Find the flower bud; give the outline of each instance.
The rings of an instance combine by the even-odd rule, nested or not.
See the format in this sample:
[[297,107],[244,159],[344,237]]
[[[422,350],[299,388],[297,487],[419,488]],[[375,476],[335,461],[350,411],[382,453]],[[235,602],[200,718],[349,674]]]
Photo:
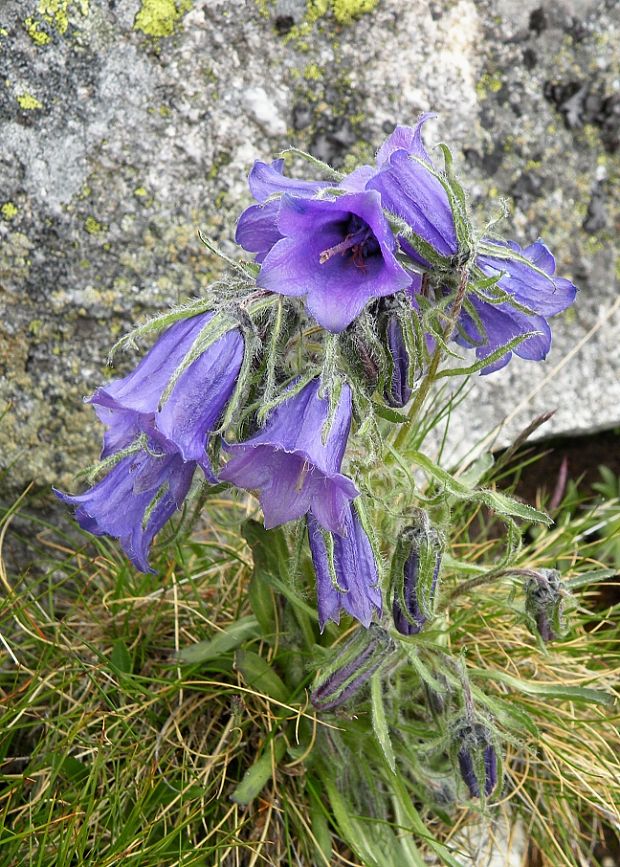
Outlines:
[[403,333],[403,327],[397,315],[391,315],[387,321],[385,336],[390,366],[389,378],[384,390],[384,396],[386,403],[390,406],[397,408],[405,406],[411,398],[412,391],[409,384],[410,366],[410,361]]
[[381,627],[372,623],[368,629],[359,629],[351,639],[345,644],[329,667],[318,679],[311,695],[311,700],[317,710],[324,711],[332,710],[344,703],[358,691],[393,653],[394,645],[387,632]]
[[469,790],[471,797],[479,797],[482,791],[485,796],[490,796],[497,784],[497,754],[489,728],[483,723],[465,718],[457,726],[455,733],[455,739],[457,750],[457,757],[460,773]]
[[547,569],[540,569],[535,577],[530,578],[526,585],[526,611],[533,634],[539,634],[544,642],[555,640],[563,634],[564,630],[563,612],[564,600],[567,594],[562,585],[560,574],[557,570]]
[[395,629],[403,635],[410,636],[419,633],[427,621],[432,617],[437,590],[442,554],[442,544],[438,533],[426,523],[421,526],[409,526],[402,532],[397,544],[392,564],[392,590],[393,594],[392,609]]

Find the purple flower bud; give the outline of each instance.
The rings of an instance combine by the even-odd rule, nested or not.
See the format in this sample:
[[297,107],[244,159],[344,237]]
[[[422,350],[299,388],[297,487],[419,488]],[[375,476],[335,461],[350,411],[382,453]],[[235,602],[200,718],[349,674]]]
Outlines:
[[334,533],[344,534],[349,513],[349,502],[360,493],[351,480],[340,473],[351,422],[351,390],[347,384],[343,385],[338,405],[325,440],[324,431],[329,419],[329,400],[319,396],[320,381],[317,377],[276,408],[261,431],[246,441],[225,446],[232,457],[219,474],[221,479],[248,490],[257,491],[264,514],[265,525],[268,529],[301,517],[311,511],[321,526]]
[[402,325],[397,315],[391,315],[388,319],[386,329],[386,342],[391,364],[390,377],[384,391],[384,397],[388,405],[397,408],[405,406],[411,398],[412,391],[409,385],[409,377],[410,361],[403,334]]
[[330,535],[323,531],[311,513],[307,516],[309,541],[317,582],[319,624],[322,632],[328,619],[339,623],[341,610],[345,610],[368,628],[374,613],[380,614],[382,606],[376,560],[368,537],[361,523],[355,505],[349,505],[345,520],[344,535]]
[[533,627],[534,634],[538,633],[544,642],[555,640],[563,634],[564,630],[563,610],[565,598],[567,594],[563,587],[559,571],[549,569],[539,569],[537,577],[528,579],[526,586],[526,613]]
[[457,750],[457,757],[460,773],[469,790],[471,797],[479,797],[482,790],[487,797],[492,793],[497,784],[497,754],[490,731],[487,726],[480,722],[475,722],[465,719],[457,727],[455,734]]
[[442,545],[439,535],[434,529],[423,524],[422,526],[410,526],[402,532],[397,544],[392,563],[392,611],[395,629],[403,635],[410,636],[419,633],[432,614],[436,596],[442,555]]
[[391,656],[394,650],[394,645],[387,632],[376,624],[371,624],[368,630],[358,630],[355,634],[342,648],[335,659],[318,679],[311,696],[312,703],[318,710],[325,711],[332,710],[349,700]]

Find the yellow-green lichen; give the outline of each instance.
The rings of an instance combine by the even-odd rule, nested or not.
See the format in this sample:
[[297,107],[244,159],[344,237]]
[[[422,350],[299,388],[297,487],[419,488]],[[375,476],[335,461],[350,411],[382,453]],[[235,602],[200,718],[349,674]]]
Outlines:
[[477,96],[481,100],[488,98],[488,93],[497,93],[503,88],[503,82],[501,76],[497,73],[485,72],[481,78],[477,83],[475,88]]
[[139,198],[144,198],[148,196],[148,192],[145,187],[140,186],[135,189],[134,190],[134,196],[138,197]]
[[51,41],[51,37],[46,31],[41,29],[42,23],[36,20],[32,17],[27,17],[23,22],[25,30],[36,45],[43,46],[47,44]]
[[310,63],[305,67],[304,72],[304,77],[308,80],[313,81],[317,81],[322,78],[322,74],[321,70],[316,63]]
[[8,31],[6,28],[0,27],[0,38],[3,38],[7,36],[8,35]]
[[173,34],[182,16],[192,8],[192,0],[153,0],[142,0],[140,8],[135,17],[133,27],[149,36],[159,38],[169,36]]
[[47,45],[51,40],[51,36],[47,31],[50,27],[55,29],[59,35],[63,35],[68,31],[70,20],[70,13],[73,8],[77,9],[83,17],[87,17],[89,10],[89,0],[39,0],[37,8],[38,18],[31,16],[27,17],[23,23],[26,31],[34,43],[40,46]]
[[101,223],[92,216],[88,216],[84,223],[84,227],[87,232],[92,235],[96,235],[102,233],[105,229],[102,223]]
[[18,213],[18,209],[13,202],[7,201],[1,206],[0,211],[4,220],[9,221],[15,218]]
[[35,97],[29,93],[25,93],[17,96],[17,101],[20,106],[24,110],[34,110],[42,108],[43,104]]
[[371,12],[377,4],[378,0],[332,0],[333,14],[337,21],[341,23],[348,23],[353,19],[363,14]]

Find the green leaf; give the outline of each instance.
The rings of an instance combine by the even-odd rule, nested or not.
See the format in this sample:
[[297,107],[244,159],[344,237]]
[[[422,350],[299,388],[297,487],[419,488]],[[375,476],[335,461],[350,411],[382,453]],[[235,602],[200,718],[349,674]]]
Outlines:
[[275,768],[282,759],[286,750],[286,742],[284,737],[277,737],[272,741],[267,743],[260,757],[245,773],[240,784],[236,788],[231,796],[231,800],[240,805],[247,805],[258,796],[273,775]]
[[372,714],[372,723],[374,732],[389,766],[392,772],[395,773],[395,758],[386,718],[383,697],[381,675],[377,673],[370,679]]
[[408,458],[419,466],[444,487],[448,493],[457,498],[482,503],[500,515],[510,517],[518,517],[526,520],[550,525],[554,522],[545,514],[526,504],[522,503],[503,493],[486,489],[475,489],[462,481],[456,479],[449,473],[423,454],[417,451],[407,452]]
[[258,622],[254,616],[246,616],[234,622],[211,638],[183,649],[178,654],[179,661],[186,664],[201,663],[215,659],[221,655],[235,649],[249,638],[256,637],[259,633]]
[[114,642],[111,654],[110,661],[113,668],[117,671],[124,674],[128,674],[132,673],[133,665],[131,656],[123,640],[119,638]]
[[527,681],[519,679],[500,671],[476,669],[470,669],[469,673],[474,677],[485,680],[497,681],[525,694],[539,697],[580,702],[601,704],[609,707],[615,703],[615,697],[607,692],[586,687],[568,686],[541,683],[534,681]]
[[269,640],[269,637],[274,635],[276,631],[276,606],[274,594],[270,586],[255,570],[249,584],[248,595],[252,610],[260,627],[262,637]]
[[610,578],[618,578],[618,571],[614,569],[599,569],[580,574],[564,582],[567,589],[574,590],[604,581]]
[[252,551],[257,579],[263,580],[287,598],[293,608],[316,621],[318,617],[316,609],[306,603],[293,588],[289,571],[290,553],[283,530],[279,528],[267,530],[257,521],[250,519],[243,524],[241,530]]
[[259,692],[285,704],[289,701],[290,695],[286,686],[267,661],[254,652],[242,650],[238,650],[235,655],[235,664],[249,686]]
[[371,401],[372,407],[377,415],[393,423],[401,424],[407,421],[408,417],[406,413],[400,412],[377,401]]

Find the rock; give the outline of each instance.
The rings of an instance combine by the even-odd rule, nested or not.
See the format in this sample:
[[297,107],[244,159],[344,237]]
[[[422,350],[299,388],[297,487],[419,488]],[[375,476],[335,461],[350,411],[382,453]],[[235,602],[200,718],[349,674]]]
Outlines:
[[[522,403],[524,407],[502,434],[503,442],[535,412],[559,405],[548,430],[591,429],[619,423],[618,318],[602,326],[571,361],[561,364],[615,300],[616,263],[612,249],[620,221],[618,186],[606,181],[618,175],[620,5],[602,0],[435,0],[431,4],[417,0],[329,0],[311,5],[299,0],[228,2],[224,0],[123,0],[102,4],[71,0],[58,5],[35,0],[4,0],[0,17],[0,166],[3,178],[0,209],[0,407],[9,406],[0,423],[0,463],[11,467],[7,491],[11,495],[32,480],[43,490],[51,484],[75,488],[74,474],[97,455],[100,432],[82,398],[112,373],[104,365],[111,343],[141,320],[168,305],[194,297],[221,269],[196,238],[199,226],[231,252],[235,217],[250,201],[245,178],[254,158],[267,159],[291,142],[344,166],[369,158],[394,123],[412,123],[423,109],[440,114],[429,128],[429,143],[449,142],[481,226],[499,207],[499,198],[508,195],[512,210],[504,232],[524,244],[542,235],[557,255],[560,273],[576,277],[582,289],[576,309],[555,321],[555,347],[545,365],[515,361],[503,372],[474,381],[475,418],[465,404],[459,411],[470,441]],[[133,362],[128,354],[118,359],[115,376]],[[528,402],[525,397],[547,377],[548,381]],[[604,190],[604,211],[595,203]]]

